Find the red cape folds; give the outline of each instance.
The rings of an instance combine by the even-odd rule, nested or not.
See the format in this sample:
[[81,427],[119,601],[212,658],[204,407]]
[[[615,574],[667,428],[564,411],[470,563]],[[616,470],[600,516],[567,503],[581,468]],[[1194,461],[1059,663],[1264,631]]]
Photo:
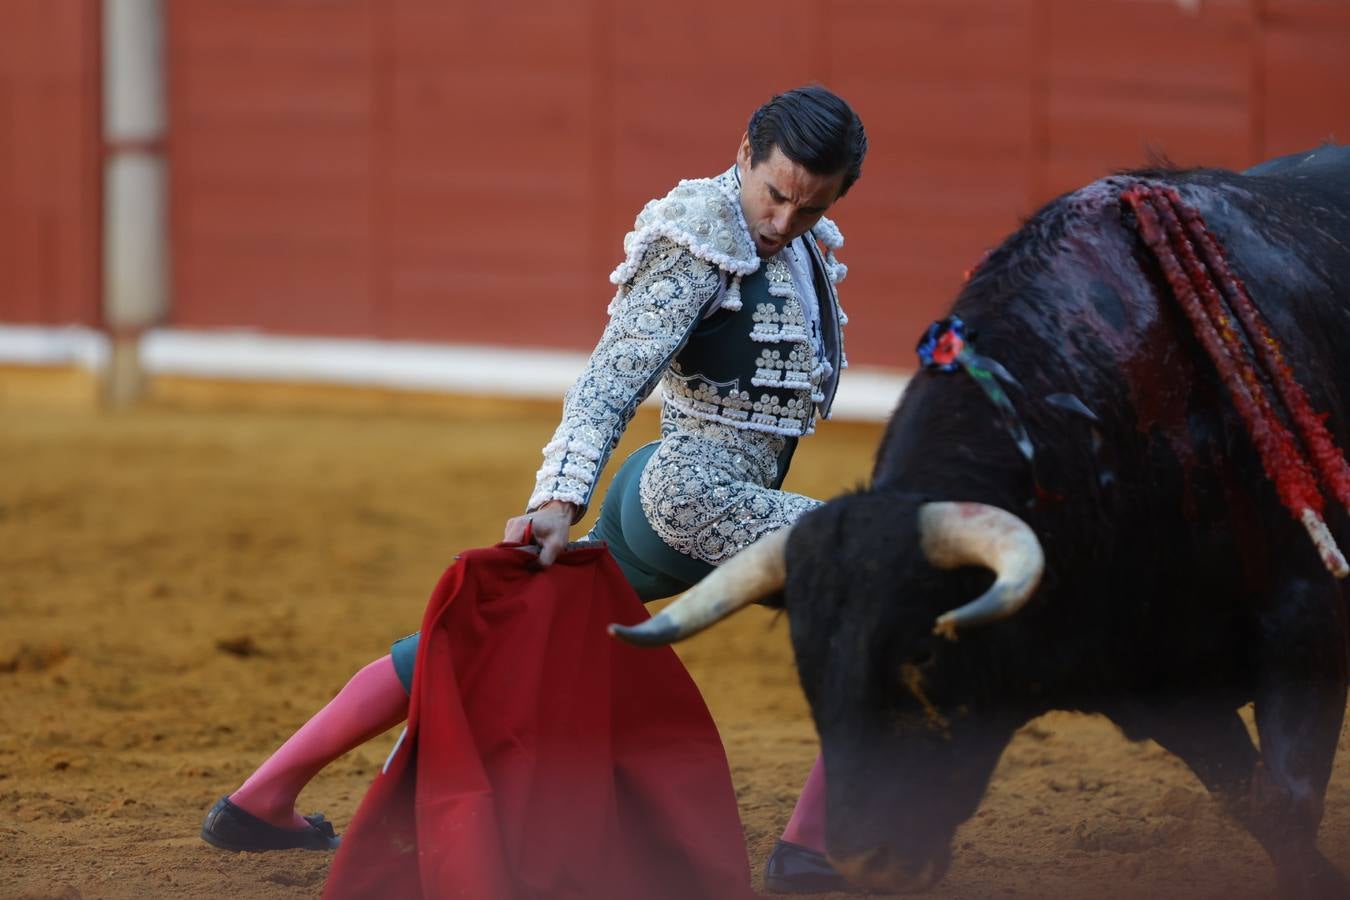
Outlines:
[[567,551],[548,570],[535,570],[534,557],[508,544],[464,552],[441,578],[424,614],[405,739],[361,803],[331,867],[324,898],[471,898],[475,900],[739,900],[754,897],[735,797],[720,737],[694,683],[670,648],[634,648],[607,636],[607,623],[633,624],[649,617],[602,544]]

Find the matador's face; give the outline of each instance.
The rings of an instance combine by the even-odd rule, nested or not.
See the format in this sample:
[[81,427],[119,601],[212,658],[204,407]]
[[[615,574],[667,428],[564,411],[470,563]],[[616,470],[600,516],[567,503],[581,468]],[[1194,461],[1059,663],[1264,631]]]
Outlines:
[[746,135],[737,154],[737,165],[741,179],[740,200],[746,222],[760,257],[767,258],[777,253],[788,243],[814,226],[839,195],[844,176],[843,172],[828,176],[816,175],[784,155],[778,147],[774,147],[767,158],[753,165],[751,143]]

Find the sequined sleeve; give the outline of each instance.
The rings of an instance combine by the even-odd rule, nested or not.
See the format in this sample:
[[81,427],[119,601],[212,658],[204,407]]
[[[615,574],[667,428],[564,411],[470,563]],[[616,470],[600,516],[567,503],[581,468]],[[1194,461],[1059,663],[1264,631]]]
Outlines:
[[611,308],[611,317],[584,371],[565,395],[562,420],[551,441],[543,448],[544,457],[528,507],[531,511],[553,499],[575,503],[584,513],[605,463],[638,406],[653,389],[718,292],[722,279],[720,270],[669,239],[661,238],[650,245],[633,275],[620,289]]

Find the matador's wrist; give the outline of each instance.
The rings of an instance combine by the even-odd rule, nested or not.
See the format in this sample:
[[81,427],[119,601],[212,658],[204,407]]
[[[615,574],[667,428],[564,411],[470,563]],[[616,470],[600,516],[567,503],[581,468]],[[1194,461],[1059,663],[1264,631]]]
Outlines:
[[540,506],[536,512],[551,508],[557,508],[564,512],[567,518],[568,524],[574,524],[579,517],[579,507],[575,504],[569,501],[554,499],[546,502]]

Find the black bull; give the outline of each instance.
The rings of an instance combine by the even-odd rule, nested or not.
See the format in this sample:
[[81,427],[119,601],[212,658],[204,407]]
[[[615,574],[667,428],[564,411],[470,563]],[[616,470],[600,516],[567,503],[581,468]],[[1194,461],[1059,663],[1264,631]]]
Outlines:
[[[1149,170],[1104,179],[1048,204],[979,265],[951,309],[974,331],[977,352],[1003,364],[1021,385],[1007,390],[1035,450],[1034,468],[1019,452],[992,404],[967,373],[918,372],[889,422],[868,487],[806,514],[788,535],[782,592],[801,681],[822,742],[828,785],[829,856],[851,879],[875,889],[914,890],[935,884],[950,864],[953,830],[975,811],[1001,753],[1018,727],[1050,709],[1102,712],[1133,739],[1152,738],[1179,757],[1268,850],[1287,894],[1341,895],[1347,885],[1315,845],[1345,705],[1350,628],[1342,585],[1328,573],[1303,528],[1281,503],[1231,399],[1120,196],[1129,184],[1171,185],[1205,220],[1263,313],[1292,368],[1340,448],[1350,444],[1350,148],[1328,148],[1268,162],[1250,172]],[[934,620],[990,586],[986,569],[936,569],[920,550],[919,507],[930,501],[975,501],[1015,513],[1032,528],[1044,551],[1044,575],[1027,605],[1010,618],[961,631],[955,641],[934,634]],[[1332,502],[1326,520],[1342,548],[1350,546],[1350,519]],[[1261,750],[1254,748],[1237,710],[1253,700]],[[1068,393],[1082,405],[1046,400]]]

